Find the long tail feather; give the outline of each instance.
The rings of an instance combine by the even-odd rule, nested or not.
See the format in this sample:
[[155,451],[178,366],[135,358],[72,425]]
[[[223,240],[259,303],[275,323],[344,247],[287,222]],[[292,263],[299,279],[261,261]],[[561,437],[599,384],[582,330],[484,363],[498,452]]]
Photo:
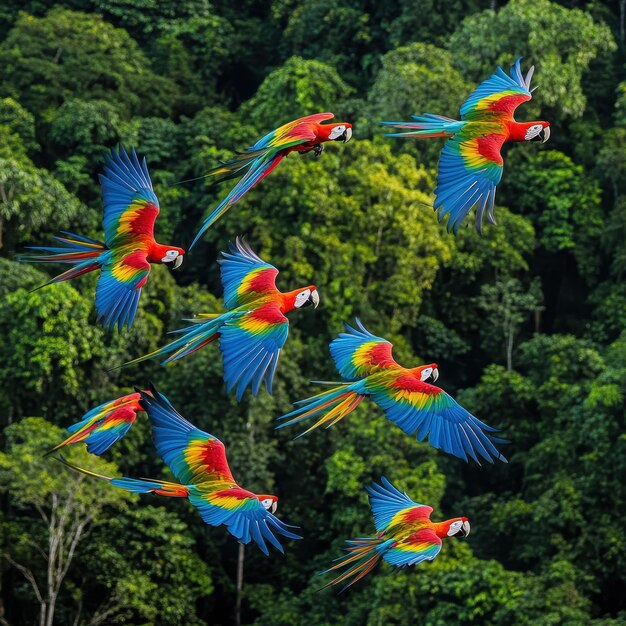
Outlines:
[[100,268],[99,257],[107,248],[104,244],[96,240],[66,232],[62,232],[60,236],[52,237],[62,246],[32,246],[27,249],[46,254],[21,254],[17,256],[17,261],[32,263],[65,263],[74,266],[52,278],[48,282],[35,289],[39,289],[48,285],[71,279]]
[[178,338],[166,345],[146,355],[137,358],[125,363],[119,367],[131,365],[150,359],[159,359],[169,354],[160,364],[164,365],[172,363],[186,357],[219,338],[221,327],[239,313],[227,312],[214,317],[204,316],[192,321],[193,325],[185,328],[176,330],[171,332],[181,334]]
[[389,122],[385,121],[380,123],[403,131],[399,133],[391,133],[387,136],[396,137],[408,137],[424,139],[428,138],[445,137],[450,137],[459,131],[464,126],[465,122],[455,120],[442,116],[431,114],[425,114],[422,116],[412,116],[414,121],[410,122],[397,122],[393,121]]
[[330,427],[348,415],[358,406],[365,396],[354,389],[355,383],[341,383],[337,386],[297,403],[298,408],[276,419],[287,420],[275,428],[281,428],[293,425],[312,418],[318,418],[316,422],[306,430],[296,437],[302,436],[321,426]]
[[331,586],[348,581],[340,591],[343,592],[359,580],[368,574],[379,562],[387,548],[390,540],[374,538],[360,538],[353,540],[347,541],[347,554],[337,559],[335,564],[320,574],[321,575],[346,568],[341,574],[320,588],[322,590]]
[[107,481],[117,487],[133,493],[149,493],[153,492],[159,495],[170,497],[188,497],[190,490],[187,486],[169,482],[151,479],[117,478],[113,478],[84,469],[69,462],[62,456],[58,456],[57,460],[71,469],[85,475]]

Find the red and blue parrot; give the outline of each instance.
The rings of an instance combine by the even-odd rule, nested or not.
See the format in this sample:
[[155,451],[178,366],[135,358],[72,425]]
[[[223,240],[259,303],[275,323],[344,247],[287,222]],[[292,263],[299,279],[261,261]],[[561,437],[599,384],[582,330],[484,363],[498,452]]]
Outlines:
[[382,559],[397,569],[418,564],[424,561],[431,561],[441,552],[442,540],[451,537],[467,537],[470,533],[470,523],[466,517],[459,517],[440,522],[431,522],[430,517],[434,508],[413,502],[406,493],[401,493],[387,478],[381,477],[381,483],[366,487],[377,533],[376,537],[368,538],[359,538],[347,541],[347,554],[337,559],[337,563],[328,569],[323,574],[345,568],[339,576],[326,584],[323,588],[348,581],[341,591],[346,589],[369,573]]
[[443,390],[427,381],[438,379],[438,366],[434,363],[413,368],[406,368],[398,364],[392,356],[392,343],[371,333],[356,319],[356,329],[346,324],[347,333],[342,333],[330,343],[331,355],[340,374],[345,381],[334,385],[328,390],[297,403],[298,408],[277,419],[285,421],[276,428],[296,424],[312,418],[318,418],[301,436],[320,426],[330,427],[348,415],[367,397],[382,409],[388,419],[408,434],[422,441],[427,437],[431,446],[468,461],[468,457],[480,464],[478,456],[493,464],[493,458],[506,462],[505,457],[499,453],[494,444],[506,442],[490,434],[498,431],[472,415]]
[[285,314],[311,305],[316,308],[319,303],[319,295],[314,285],[283,293],[276,288],[275,280],[279,272],[276,268],[256,255],[244,239],[237,238],[220,260],[221,279],[224,290],[224,305],[227,310],[224,314],[201,314],[192,319],[193,325],[176,331],[181,336],[159,350],[129,362],[135,363],[151,358],[159,358],[169,355],[161,364],[172,363],[187,356],[219,338],[223,358],[224,376],[228,392],[235,388],[237,399],[241,399],[247,387],[251,386],[253,396],[257,394],[264,380],[267,392],[271,393],[272,383],[281,350],[287,339],[289,328],[289,321]]
[[127,433],[137,417],[137,413],[143,411],[140,401],[141,394],[136,392],[102,404],[88,411],[78,422],[67,429],[70,436],[53,448],[48,455],[68,445],[85,442],[88,452],[100,456]]
[[307,116],[290,122],[272,131],[260,139],[253,145],[232,159],[208,172],[204,177],[218,177],[215,182],[219,183],[236,178],[240,179],[226,196],[206,219],[191,245],[190,249],[194,246],[206,230],[214,223],[233,205],[258,183],[273,171],[283,158],[292,152],[306,153],[312,152],[318,157],[323,151],[323,143],[330,141],[348,142],[352,136],[352,125],[345,122],[323,124],[322,122],[332,119],[335,114],[326,112]]
[[20,255],[20,260],[25,262],[66,263],[72,267],[49,281],[46,285],[63,281],[97,270],[101,271],[96,290],[96,306],[98,317],[106,328],[117,327],[119,331],[132,326],[142,289],[147,282],[152,264],[166,264],[175,269],[181,265],[185,251],[181,248],[157,243],[154,237],[154,225],[159,212],[159,203],[153,189],[145,158],[140,161],[133,149],[130,155],[121,147],[118,153],[113,152],[105,157],[104,173],[99,175],[104,207],[103,225],[105,242],[65,232],[54,238],[62,247],[30,247],[47,255]]
[[186,498],[197,508],[204,522],[212,526],[225,525],[230,533],[241,543],[246,544],[254,541],[265,555],[269,554],[267,541],[279,551],[284,552],[276,534],[292,539],[302,538],[288,528],[297,528],[286,524],[275,516],[278,499],[275,495],[259,495],[240,487],[234,479],[228,463],[224,444],[217,438],[197,428],[176,411],[167,398],[153,388],[149,392],[139,391],[139,406],[146,412],[151,423],[154,441],[159,454],[180,483],[149,479],[121,478],[112,478],[95,473],[72,464],[60,457],[61,461],[69,467],[84,474],[105,480],[117,487],[135,493],[155,493],[162,496]]
[[493,214],[496,188],[502,177],[503,167],[502,148],[505,142],[546,142],[550,136],[550,127],[547,121],[517,122],[514,118],[514,112],[521,103],[532,100],[530,85],[534,67],[523,77],[520,67],[521,58],[516,61],[508,76],[499,66],[492,76],[480,84],[460,108],[461,121],[428,113],[421,116],[413,116],[413,122],[382,122],[405,132],[389,134],[393,137],[426,138],[440,137],[447,138],[440,156],[434,209],[439,211],[439,222],[448,216],[447,231],[457,233],[461,223],[472,208],[477,207],[475,221],[478,232],[482,233],[482,221],[486,210],[489,222],[496,224]]

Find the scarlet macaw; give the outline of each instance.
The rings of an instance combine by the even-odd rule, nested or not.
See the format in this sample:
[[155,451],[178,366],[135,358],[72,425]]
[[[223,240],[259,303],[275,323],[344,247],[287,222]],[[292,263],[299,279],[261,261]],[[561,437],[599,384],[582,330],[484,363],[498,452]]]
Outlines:
[[314,285],[283,293],[276,288],[275,281],[278,270],[255,254],[245,240],[237,238],[234,245],[230,243],[230,253],[224,253],[219,262],[224,293],[224,305],[228,312],[221,314],[201,314],[192,319],[193,325],[175,332],[182,335],[159,350],[129,362],[129,364],[170,354],[161,364],[168,364],[185,357],[219,338],[223,356],[224,374],[228,392],[236,387],[236,397],[240,400],[247,386],[251,386],[253,394],[257,395],[262,381],[271,394],[272,383],[280,352],[287,339],[290,321],[284,315],[293,310],[312,305],[316,308],[319,303],[319,295]]
[[285,524],[275,516],[278,499],[275,495],[256,494],[242,488],[235,482],[228,464],[224,444],[217,438],[197,428],[176,411],[167,398],[154,389],[149,393],[140,390],[140,406],[147,414],[152,425],[153,437],[158,452],[180,483],[148,479],[112,478],[95,473],[72,464],[61,457],[63,463],[76,471],[108,481],[115,486],[134,493],[155,493],[163,496],[187,498],[198,510],[204,522],[212,526],[225,525],[231,534],[244,544],[254,541],[265,555],[269,554],[266,540],[281,552],[285,552],[274,533],[293,539],[302,538],[287,529],[296,527]]
[[217,176],[216,184],[235,178],[241,178],[238,182],[207,218],[191,244],[190,249],[194,246],[205,231],[254,186],[269,174],[291,152],[307,153],[312,151],[318,157],[323,151],[323,142],[336,141],[348,142],[352,136],[352,125],[345,122],[330,124],[320,123],[334,118],[334,113],[319,113],[292,121],[272,131],[260,139],[255,144],[225,163],[209,171],[204,177]]
[[353,411],[365,397],[370,397],[384,412],[387,418],[409,435],[415,435],[420,442],[428,436],[430,445],[467,461],[469,456],[479,464],[477,453],[492,464],[493,458],[507,462],[493,445],[505,441],[489,434],[497,431],[476,418],[440,388],[425,381],[437,381],[439,367],[434,363],[409,369],[397,364],[392,355],[392,343],[371,333],[356,319],[357,330],[346,324],[347,333],[342,333],[330,343],[331,355],[339,372],[346,382],[339,383],[329,390],[297,403],[300,407],[277,419],[288,420],[276,428],[281,428],[315,417],[320,418],[300,436],[322,426],[330,427]]
[[67,429],[70,434],[65,440],[50,450],[49,454],[65,446],[82,442],[86,443],[88,452],[99,456],[127,433],[136,419],[138,412],[143,411],[140,401],[140,393],[136,392],[102,404],[87,412],[78,422]]
[[470,523],[466,517],[459,517],[440,522],[433,522],[429,519],[434,508],[413,502],[407,494],[400,492],[387,478],[381,477],[381,483],[366,487],[368,493],[377,533],[376,537],[368,538],[359,538],[346,541],[348,554],[337,559],[338,562],[323,573],[346,568],[341,575],[328,583],[322,589],[348,580],[342,591],[361,579],[377,565],[381,558],[398,569],[434,559],[440,552],[442,545],[442,539],[455,536],[466,537],[470,534]]
[[159,201],[154,193],[145,158],[140,162],[134,150],[129,157],[124,148],[120,148],[118,153],[113,152],[105,157],[104,174],[99,175],[104,207],[103,226],[105,237],[105,243],[85,237],[66,232],[53,238],[64,247],[31,247],[30,249],[50,253],[45,255],[20,255],[20,260],[25,262],[66,263],[73,267],[53,278],[44,286],[73,278],[95,270],[101,270],[96,291],[96,306],[98,317],[106,328],[117,326],[119,331],[132,326],[142,289],[148,279],[151,263],[171,265],[174,270],[181,265],[185,251],[181,248],[157,243],[154,237],[154,226],[159,210]]
[[513,64],[509,77],[499,66],[492,76],[480,84],[460,108],[461,121],[429,113],[419,116],[413,116],[414,122],[382,122],[387,125],[406,131],[388,135],[394,137],[424,138],[439,137],[449,138],[444,145],[439,162],[436,195],[434,209],[439,211],[439,222],[448,214],[447,230],[457,232],[462,221],[473,207],[477,206],[475,222],[477,230],[482,234],[482,219],[486,210],[489,222],[496,224],[493,214],[496,188],[502,177],[503,165],[501,150],[503,143],[529,141],[545,143],[550,138],[550,127],[547,121],[516,122],[514,118],[515,109],[522,103],[532,99],[530,86],[534,65],[523,78],[520,67],[521,58]]

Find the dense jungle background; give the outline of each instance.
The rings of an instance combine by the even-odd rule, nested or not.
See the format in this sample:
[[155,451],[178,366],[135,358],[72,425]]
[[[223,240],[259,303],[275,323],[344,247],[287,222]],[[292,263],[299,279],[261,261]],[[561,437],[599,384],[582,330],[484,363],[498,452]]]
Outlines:
[[[0,595],[1,625],[195,624],[272,626],[515,625],[617,626],[626,623],[626,414],[626,58],[624,1],[334,0],[1,0],[0,7]],[[355,123],[355,138],[347,145],[330,144],[321,158],[293,155],[210,230],[176,273],[154,267],[132,332],[106,333],[95,323],[93,275],[33,292],[50,274],[13,260],[25,246],[43,244],[61,229],[101,238],[101,203],[97,178],[105,151],[121,143],[146,154],[161,205],[157,239],[187,248],[205,215],[232,186],[211,187],[206,179],[176,186],[175,182],[201,175],[273,128],[302,115],[326,110]],[[44,454],[87,409],[153,381],[190,420],[225,441],[235,477],[249,489],[280,496],[279,517],[302,528],[303,541],[285,541],[286,554],[264,557],[255,546],[244,549],[243,593],[237,594],[238,543],[222,528],[208,528],[187,501],[132,496],[71,472]],[[311,379],[336,379],[327,344],[354,316],[395,343],[397,358],[406,365],[437,361],[443,387],[512,442],[504,450],[511,463],[482,467],[465,464],[403,434],[370,403],[333,428],[293,441],[295,430],[274,431],[274,418],[314,390]],[[518,120],[550,119],[553,136],[546,145],[524,144],[507,149],[496,214],[498,225],[479,238],[470,219],[457,237],[447,234],[431,209],[440,141],[416,142],[387,139],[377,121],[428,111],[454,117],[471,89],[501,64],[507,70],[519,55],[536,66],[534,99],[518,109]],[[221,311],[218,254],[239,233],[280,270],[279,288],[317,284],[323,305],[292,314],[291,334],[279,364],[274,395],[246,396],[240,405],[224,391],[218,347],[210,346],[170,368],[150,363],[111,372],[111,368],[160,346],[190,313]],[[448,540],[436,561],[395,573],[385,564],[345,594],[317,590],[326,579],[316,574],[341,554],[342,540],[374,531],[363,485],[384,474],[419,501],[434,506],[436,520],[464,514],[474,531],[468,540]],[[71,460],[107,474],[169,478],[143,418],[102,460],[72,449]]]

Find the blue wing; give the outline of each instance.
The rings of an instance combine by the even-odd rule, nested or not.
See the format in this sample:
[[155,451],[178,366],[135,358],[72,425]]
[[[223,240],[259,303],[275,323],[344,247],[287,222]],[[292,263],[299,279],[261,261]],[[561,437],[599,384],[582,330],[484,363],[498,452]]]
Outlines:
[[250,247],[245,240],[238,237],[234,244],[229,244],[230,252],[221,253],[223,258],[218,261],[220,265],[221,279],[224,291],[224,306],[228,309],[234,309],[261,296],[277,292],[275,279],[279,272],[274,266],[262,260]]
[[460,225],[471,209],[476,205],[476,228],[482,233],[482,221],[485,210],[489,220],[495,224],[493,213],[495,200],[496,187],[502,177],[503,163],[500,151],[505,135],[492,134],[487,139],[491,142],[488,153],[480,142],[485,138],[466,136],[463,129],[444,144],[439,163],[435,203],[434,208],[439,211],[439,222],[449,215],[447,230],[457,233]]
[[233,205],[265,177],[270,174],[281,161],[285,155],[278,153],[272,153],[268,155],[264,153],[252,162],[245,173],[228,194],[205,220],[203,224],[189,248],[192,249],[207,229],[213,224]]
[[117,154],[114,150],[105,157],[104,174],[98,175],[101,184],[104,209],[103,224],[106,245],[111,248],[130,241],[140,235],[154,236],[154,223],[159,212],[159,203],[153,189],[145,158],[140,162],[134,149],[129,156],[122,146]]
[[239,488],[203,493],[201,489],[193,488],[189,496],[189,500],[198,510],[204,522],[212,526],[226,525],[230,533],[242,543],[247,544],[254,541],[265,555],[269,554],[266,540],[282,553],[285,552],[274,533],[293,539],[301,539],[301,537],[287,529],[297,528],[284,523],[269,511],[265,509],[255,495]]
[[277,304],[269,303],[247,313],[228,323],[221,329],[220,346],[223,355],[224,377],[229,392],[236,386],[236,396],[239,401],[250,384],[253,395],[257,395],[263,380],[269,393],[271,393],[273,379],[281,350],[287,339],[289,328],[288,319],[281,313]]
[[410,499],[407,494],[399,491],[387,478],[383,476],[380,483],[375,483],[370,486],[366,486],[377,532],[381,532],[387,529],[395,516],[400,512],[407,509],[417,507],[421,507],[425,517],[429,517],[433,510],[432,507],[419,504]]
[[110,251],[103,254],[102,273],[97,283],[95,303],[99,319],[105,328],[113,328],[116,324],[120,332],[125,325],[129,329],[133,323],[142,289],[148,278],[150,271],[150,264],[147,260],[147,254],[142,250],[134,250],[127,254],[123,251]]

